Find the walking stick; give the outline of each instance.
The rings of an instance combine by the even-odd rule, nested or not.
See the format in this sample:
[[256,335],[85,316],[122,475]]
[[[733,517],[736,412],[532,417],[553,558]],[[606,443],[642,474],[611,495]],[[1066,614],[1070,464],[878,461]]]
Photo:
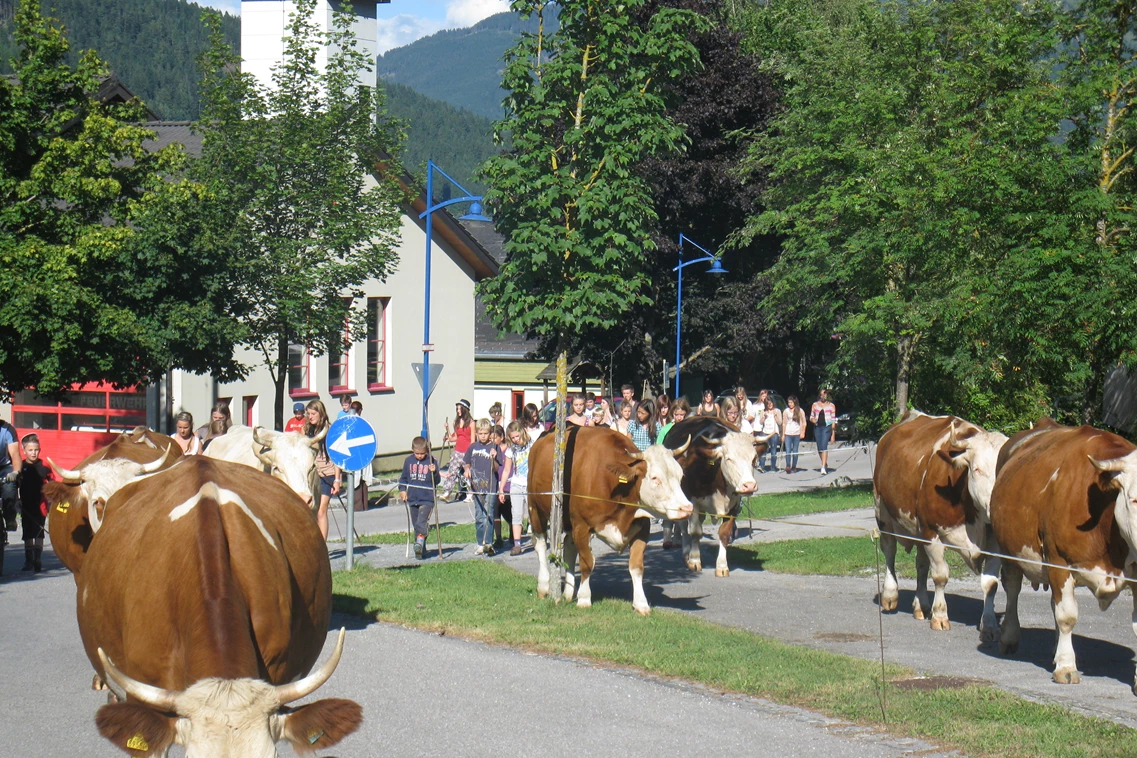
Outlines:
[[[432,481],[432,498],[435,521],[436,536],[437,540],[439,557],[441,559],[445,557],[442,550],[441,532],[439,520],[439,511],[437,501],[437,492]],[[432,457],[430,445],[428,440],[428,457]],[[442,452],[446,450],[447,441],[444,437],[444,442]],[[437,466],[441,466],[440,461]]]

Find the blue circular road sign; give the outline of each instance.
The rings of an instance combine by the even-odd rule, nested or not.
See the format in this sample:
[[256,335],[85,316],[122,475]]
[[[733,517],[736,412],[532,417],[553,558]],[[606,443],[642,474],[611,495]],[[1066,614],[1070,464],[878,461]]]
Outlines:
[[359,416],[350,415],[339,418],[331,424],[325,442],[330,460],[344,471],[356,471],[366,468],[371,462],[375,454],[377,443],[374,430],[368,422]]

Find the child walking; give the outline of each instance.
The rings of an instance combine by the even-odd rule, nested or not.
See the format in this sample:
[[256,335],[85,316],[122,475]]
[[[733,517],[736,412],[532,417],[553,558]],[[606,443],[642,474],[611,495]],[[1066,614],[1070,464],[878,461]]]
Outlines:
[[440,479],[438,461],[428,452],[428,444],[425,438],[418,436],[412,440],[412,454],[405,459],[399,485],[401,500],[407,504],[411,512],[412,524],[415,534],[414,552],[416,557],[421,560],[425,557],[426,536],[429,530],[429,520],[434,504],[434,490]]
[[533,443],[521,421],[514,420],[506,427],[510,445],[506,451],[506,462],[498,488],[498,497],[500,504],[505,502],[504,482],[508,481],[509,485],[512,512],[511,523],[513,542],[510,555],[521,555],[521,529],[523,517],[527,512],[527,483],[529,468],[529,456]]
[[474,552],[478,555],[494,555],[493,536],[494,507],[493,496],[497,491],[497,472],[496,468],[498,448],[490,439],[492,426],[489,419],[479,419],[476,423],[476,441],[471,444],[467,452],[466,476],[470,482],[474,507],[476,538],[478,546]]
[[40,459],[40,442],[37,434],[27,434],[22,441],[24,459],[19,481],[19,491],[21,507],[22,535],[25,548],[25,563],[21,571],[33,571],[37,573],[42,571],[42,557],[47,510],[47,506],[42,493],[44,482],[52,480],[52,474]]

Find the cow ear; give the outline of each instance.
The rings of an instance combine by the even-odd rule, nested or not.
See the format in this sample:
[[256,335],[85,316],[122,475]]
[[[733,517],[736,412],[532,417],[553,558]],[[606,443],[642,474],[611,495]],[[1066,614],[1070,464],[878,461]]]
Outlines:
[[283,737],[289,741],[297,752],[304,755],[334,745],[359,728],[363,719],[361,706],[352,700],[342,699],[323,699],[292,710],[284,715]]
[[958,469],[966,467],[966,460],[963,455],[968,451],[966,447],[961,449],[949,449],[951,450],[939,449],[936,452],[937,456],[954,468]]
[[1098,471],[1098,484],[1101,490],[1108,492],[1119,492],[1121,489],[1121,484],[1119,476],[1120,472],[1111,470]]
[[176,737],[176,719],[162,714],[141,703],[125,702],[105,705],[100,708],[96,716],[96,725],[100,734],[131,756],[163,756]]

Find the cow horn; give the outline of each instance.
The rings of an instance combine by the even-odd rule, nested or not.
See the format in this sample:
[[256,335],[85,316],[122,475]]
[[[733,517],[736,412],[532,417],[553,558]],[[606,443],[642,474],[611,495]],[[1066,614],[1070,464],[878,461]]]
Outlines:
[[167,712],[176,712],[176,701],[180,693],[176,691],[168,690],[139,682],[118,670],[100,647],[97,651],[100,660],[104,668],[106,683],[113,689],[116,684],[123,694],[132,696],[136,699],[159,710]]
[[642,451],[636,450],[626,450],[627,455],[634,460],[644,460],[644,456]]
[[679,458],[686,452],[689,447],[693,438],[689,434],[687,441],[680,447],[673,450],[673,454],[675,458]]
[[144,436],[140,441],[141,443],[146,445],[156,450],[160,450],[163,448],[159,448],[148,436]]
[[767,443],[775,435],[771,434],[767,435],[763,436],[763,435],[756,434],[754,437],[755,441],[761,443]]
[[331,425],[326,426],[313,437],[310,439],[310,443],[313,447],[317,447],[325,438]]
[[261,426],[257,426],[253,428],[253,440],[257,445],[265,447],[271,447],[271,442],[261,437],[261,435],[265,428]]
[[948,444],[949,448],[954,449],[959,447],[959,441],[956,432],[956,419],[953,418],[950,426],[949,433]]
[[722,447],[724,438],[721,437],[717,439],[710,438],[705,435],[700,435],[699,439],[709,445],[715,447]]
[[92,496],[87,501],[87,507],[88,519],[92,533],[96,533],[100,530],[102,519],[98,513],[96,498]]
[[1125,469],[1125,460],[1122,458],[1118,458],[1106,460],[1099,460],[1087,454],[1087,457],[1095,468],[1100,471],[1120,471]]
[[64,483],[69,484],[79,484],[81,481],[81,471],[77,470],[62,469],[56,466],[50,457],[47,460],[51,467]]
[[341,627],[335,648],[331,656],[320,669],[293,683],[277,686],[276,690],[281,706],[307,696],[323,685],[331,676],[338,664],[342,653],[345,636],[345,628]]
[[155,472],[162,468],[170,454],[170,450],[168,447],[162,456],[158,460],[142,465],[141,470],[141,474],[150,474]]

